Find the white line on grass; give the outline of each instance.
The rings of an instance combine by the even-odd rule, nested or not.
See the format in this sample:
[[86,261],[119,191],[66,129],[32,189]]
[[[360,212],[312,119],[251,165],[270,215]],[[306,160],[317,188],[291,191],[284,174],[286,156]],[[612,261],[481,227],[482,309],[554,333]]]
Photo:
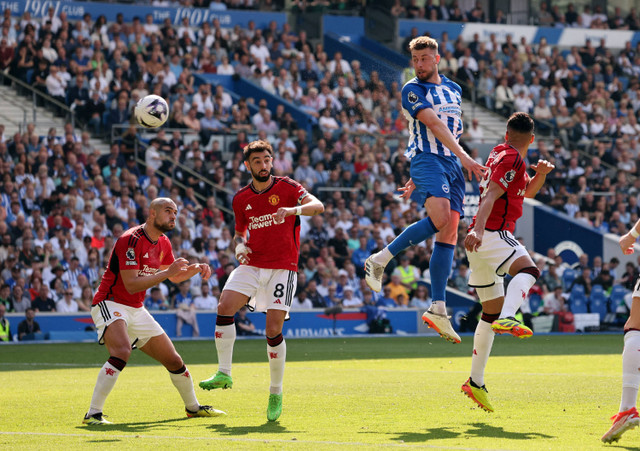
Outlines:
[[[40,366],[51,367],[101,367],[101,364],[86,363],[88,364],[72,363],[59,363],[24,362],[14,363],[0,362],[0,366],[29,366],[36,367]],[[585,373],[533,373],[527,372],[527,376],[573,377],[594,377],[617,378],[619,374],[609,375]],[[456,374],[467,374],[469,371],[439,370],[426,370],[403,370],[404,373],[414,373],[419,374],[424,373],[441,374],[439,373]],[[338,371],[363,371],[368,373],[373,372],[398,372],[394,369],[373,369],[359,368],[335,367],[331,370]],[[295,367],[299,370],[314,371],[327,369],[322,367]],[[131,367],[148,367],[157,366],[157,364],[136,364]],[[490,372],[494,375],[513,375],[513,372]],[[243,364],[234,364],[235,367],[251,366]]]
[[[356,442],[322,441],[312,440],[295,440],[273,439],[234,438],[230,437],[204,437],[170,436],[144,435],[137,434],[135,435],[109,435],[109,438],[138,439],[198,440],[232,441],[239,442],[274,443],[307,444],[342,446],[364,446],[387,447],[425,448],[430,449],[444,449],[440,446],[421,444],[392,443],[382,444],[378,443]],[[75,437],[86,438],[104,438],[104,435],[92,434],[78,434],[56,433],[33,432],[13,431],[0,431],[0,435],[27,436]],[[465,450],[474,451],[482,449],[487,451],[487,448],[455,447],[446,446],[446,449]],[[510,451],[506,449],[496,449],[494,450]]]

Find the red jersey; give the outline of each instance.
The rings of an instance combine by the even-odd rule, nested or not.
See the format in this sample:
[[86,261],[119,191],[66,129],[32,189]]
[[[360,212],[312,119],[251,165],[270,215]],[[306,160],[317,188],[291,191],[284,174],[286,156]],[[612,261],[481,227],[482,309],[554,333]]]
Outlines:
[[[515,229],[515,223],[522,215],[524,194],[530,178],[526,172],[526,165],[518,150],[506,143],[494,147],[488,158],[486,165],[489,169],[480,184],[480,206],[486,192],[490,180],[496,182],[506,192],[495,201],[485,227],[489,231],[507,230],[513,233]],[[475,224],[475,216],[471,226],[471,229]]]
[[281,224],[274,224],[274,215],[280,207],[296,207],[309,194],[304,187],[290,178],[273,176],[271,186],[261,192],[256,191],[251,183],[237,192],[233,200],[233,208],[235,216],[236,230],[240,235],[248,231],[247,247],[252,251],[249,255],[249,265],[266,269],[284,269],[294,271],[298,271],[300,223],[299,217],[295,215],[287,216]]
[[139,276],[154,275],[162,265],[170,265],[174,260],[171,243],[168,237],[162,234],[156,242],[152,241],[146,233],[143,224],[129,229],[117,240],[112,250],[106,272],[103,276],[93,301],[93,306],[104,300],[109,300],[129,306],[139,308],[143,306],[146,290],[131,295],[125,287],[119,271],[126,270],[137,270]]

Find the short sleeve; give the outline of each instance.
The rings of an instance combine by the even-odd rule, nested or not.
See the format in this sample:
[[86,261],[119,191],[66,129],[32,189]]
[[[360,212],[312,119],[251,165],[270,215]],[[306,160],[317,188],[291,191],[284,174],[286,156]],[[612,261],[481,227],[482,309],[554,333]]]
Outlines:
[[128,240],[129,236],[125,238],[121,237],[117,241],[114,248],[115,257],[117,258],[120,270],[136,270],[140,269],[141,255],[137,252],[135,247],[129,246]]
[[[523,174],[519,174],[524,166],[525,165],[517,163],[518,157],[514,154],[506,154],[504,157],[500,158],[494,167],[491,173],[491,180],[495,182],[502,187],[505,191],[508,190],[510,184],[520,176]],[[516,169],[517,166],[520,169]]]
[[248,229],[248,224],[246,218],[244,214],[244,208],[243,208],[241,199],[236,195],[233,200],[232,207],[234,212],[235,220],[235,230],[239,232],[244,232]]
[[419,111],[426,108],[433,108],[432,104],[426,100],[425,95],[424,88],[415,83],[408,83],[403,87],[401,96],[402,98],[402,106],[414,119]]

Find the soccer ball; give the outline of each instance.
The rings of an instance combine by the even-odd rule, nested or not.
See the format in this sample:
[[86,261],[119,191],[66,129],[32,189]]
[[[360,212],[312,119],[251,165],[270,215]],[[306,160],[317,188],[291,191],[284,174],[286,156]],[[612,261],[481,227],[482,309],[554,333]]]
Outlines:
[[134,112],[137,122],[141,125],[148,128],[156,128],[162,126],[167,120],[169,113],[169,108],[166,102],[162,97],[155,95],[148,95],[141,99],[140,99],[136,105]]

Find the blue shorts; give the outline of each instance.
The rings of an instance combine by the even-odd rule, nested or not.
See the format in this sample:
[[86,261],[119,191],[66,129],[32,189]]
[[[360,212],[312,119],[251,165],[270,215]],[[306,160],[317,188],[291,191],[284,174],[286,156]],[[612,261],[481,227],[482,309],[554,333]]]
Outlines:
[[435,154],[425,152],[421,152],[412,158],[410,168],[410,175],[416,187],[410,198],[422,205],[431,196],[450,199],[450,209],[460,213],[460,218],[463,218],[465,190],[466,185],[461,166],[456,159],[446,157],[442,157]]

